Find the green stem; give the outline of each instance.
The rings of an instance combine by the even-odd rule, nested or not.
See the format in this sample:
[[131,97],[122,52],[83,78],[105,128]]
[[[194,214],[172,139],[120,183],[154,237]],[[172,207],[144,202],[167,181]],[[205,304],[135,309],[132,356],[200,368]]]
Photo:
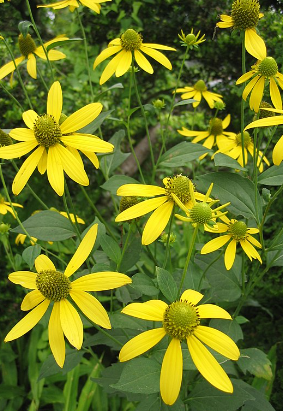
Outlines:
[[198,286],[198,290],[201,291],[201,289],[202,283],[205,278],[205,276],[207,272],[210,268],[223,254],[225,250],[224,248],[218,255],[218,256],[213,259],[215,260],[213,260],[208,264],[206,268],[203,272]]
[[[149,246],[147,245],[145,246],[147,251],[149,255],[152,259],[156,267],[157,265],[158,267],[158,264],[155,257],[154,256],[151,251]],[[140,228],[135,218],[135,221],[136,227],[140,235],[140,237],[142,237],[142,233]]]
[[[244,136],[244,112],[245,102],[243,98],[241,98],[241,141],[242,151],[243,163],[243,167],[245,167],[245,155]],[[246,71],[245,58],[245,42],[244,33],[241,33],[242,39],[242,73],[243,75]]]
[[178,292],[178,296],[180,297],[181,292],[186,275],[190,260],[191,260],[192,253],[194,249],[195,242],[197,237],[198,230],[198,226],[197,224],[194,228],[193,234],[189,249],[182,276]]
[[16,267],[15,267],[13,255],[9,241],[8,236],[6,238],[7,242],[6,244],[2,241],[5,252],[10,263],[14,271],[16,271]]
[[124,243],[122,251],[121,256],[117,265],[116,271],[119,272],[120,267],[125,253],[127,249],[130,238],[131,237],[132,227],[134,223],[134,220],[132,220],[127,234],[125,243]]
[[0,85],[10,98],[18,105],[22,112],[26,111],[24,109],[18,100],[6,89],[2,83],[0,83]]
[[169,227],[167,236],[166,247],[166,252],[164,261],[163,266],[164,270],[167,264],[168,257],[170,253],[169,254],[169,249],[170,245],[169,244],[170,240],[170,236],[171,232],[173,219],[175,207],[175,204],[174,204],[171,215],[169,223]]

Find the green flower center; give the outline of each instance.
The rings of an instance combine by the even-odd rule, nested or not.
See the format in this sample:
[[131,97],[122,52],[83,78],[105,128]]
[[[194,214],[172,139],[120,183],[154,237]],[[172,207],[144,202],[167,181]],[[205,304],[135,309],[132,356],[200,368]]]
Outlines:
[[203,224],[207,223],[211,220],[212,216],[212,211],[210,207],[207,203],[203,202],[204,203],[198,203],[193,206],[190,212],[190,219],[191,217],[193,223],[198,223]]
[[180,175],[176,175],[178,176],[170,177],[169,179],[165,185],[166,193],[169,199],[173,200],[174,201],[170,193],[174,193],[180,200],[183,204],[186,204],[191,198],[190,191],[189,186],[190,188],[190,180],[188,177]]
[[[260,104],[259,111],[259,119],[264,118],[265,118],[276,115],[274,114],[276,113],[269,111],[263,109],[265,108],[272,108],[274,107],[270,104],[264,101],[263,100]],[[253,119],[255,120],[258,118]]]
[[33,39],[32,39],[30,34],[26,34],[28,35],[25,37],[21,34],[20,33],[18,40],[19,48],[22,55],[26,57],[31,53],[33,53],[36,49],[37,48]]
[[207,88],[204,81],[202,80],[200,80],[196,82],[194,86],[194,89],[198,91],[201,91],[202,92],[207,90]]
[[164,314],[163,322],[163,326],[165,330],[168,335],[181,341],[186,339],[187,337],[191,335],[200,323],[200,319],[199,315],[198,310],[194,305],[186,301],[176,301],[168,306]]
[[2,130],[0,128],[0,147],[2,147],[7,146],[12,144],[12,141],[9,135]]
[[45,146],[43,147],[48,148],[59,142],[62,135],[61,130],[59,125],[54,118],[54,117],[48,114],[43,115],[38,117],[34,124],[34,135],[40,146]]
[[119,211],[122,212],[131,207],[139,203],[139,198],[135,196],[129,196],[127,197],[122,197],[120,201]]
[[142,36],[132,29],[128,29],[121,37],[121,44],[122,48],[128,51],[130,51],[139,50],[142,44]]
[[185,37],[185,42],[187,45],[191,45],[195,43],[196,41],[197,40],[195,35],[191,33],[189,34]]
[[260,6],[257,0],[235,0],[232,5],[232,11],[231,16],[233,20],[233,26],[235,29],[244,30],[256,27],[259,19],[259,12]]
[[209,123],[210,133],[211,134],[215,136],[220,135],[223,133],[223,129],[222,120],[216,117],[216,118],[211,119]]
[[276,75],[278,71],[278,66],[274,58],[270,57],[266,57],[266,58],[262,60],[260,64],[258,66],[258,72],[263,76],[268,77],[272,77]]
[[246,236],[247,230],[247,226],[244,222],[240,221],[236,221],[236,222],[231,224],[229,228],[229,230],[234,239],[238,241],[240,240],[244,240]]
[[60,272],[52,270],[44,270],[39,273],[36,278],[36,284],[37,288],[45,298],[52,301],[57,302],[68,297],[71,287],[71,283],[67,276]]
[[[243,133],[244,145],[245,149],[246,148],[251,144],[252,140],[251,136],[250,136],[249,132],[245,131]],[[236,141],[238,145],[240,145],[242,144],[241,133],[238,133],[236,136]]]

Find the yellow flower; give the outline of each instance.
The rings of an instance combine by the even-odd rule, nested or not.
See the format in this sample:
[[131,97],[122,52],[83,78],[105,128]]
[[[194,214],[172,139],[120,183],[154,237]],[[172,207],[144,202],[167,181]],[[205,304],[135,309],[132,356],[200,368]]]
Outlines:
[[270,57],[265,57],[263,60],[259,61],[253,66],[252,65],[252,70],[246,73],[239,78],[236,83],[237,85],[247,81],[247,80],[252,79],[246,86],[243,92],[242,96],[245,101],[250,93],[251,94],[249,102],[250,108],[256,112],[258,112],[263,96],[266,81],[270,86],[270,96],[273,104],[277,109],[282,110],[282,101],[280,93],[278,88],[278,84],[283,90],[283,75],[278,72],[278,67],[276,62],[274,58]]
[[[21,244],[23,245],[26,239],[27,235],[23,234],[18,234],[15,240],[15,244],[17,245]],[[37,243],[37,238],[33,237],[31,237],[31,240],[33,241],[30,241],[31,245],[35,245],[36,241]]]
[[[12,208],[11,207],[9,202],[5,201],[5,199],[0,193],[0,214],[4,215],[8,213],[6,212],[10,212],[15,219],[16,217]],[[16,203],[12,203],[14,207],[18,207],[22,208],[24,207],[20,204]]]
[[[244,167],[242,146],[241,133],[236,134],[230,137],[227,137],[226,140],[221,140],[218,145],[219,149],[215,154],[219,152],[227,155],[237,160],[242,167]],[[248,161],[248,151],[253,158],[254,152],[254,144],[250,135],[247,131],[243,131],[244,141],[244,146],[245,166]],[[263,161],[269,166],[270,164],[268,160],[265,156],[263,158],[263,153],[259,150],[256,154],[258,158],[257,161],[257,166],[259,167],[259,171],[262,172],[263,170]]]
[[122,313],[138,318],[151,321],[158,321],[163,323],[161,327],[146,331],[127,342],[120,351],[119,359],[123,362],[142,354],[157,344],[166,336],[171,338],[163,359],[160,377],[160,390],[163,401],[169,405],[174,404],[178,397],[182,380],[183,365],[181,341],[186,340],[189,351],[195,366],[206,380],[218,389],[229,393],[233,393],[233,386],[228,376],[204,344],[221,354],[232,360],[238,360],[240,354],[238,348],[231,338],[217,329],[200,325],[200,320],[210,318],[232,319],[229,313],[223,309],[212,304],[204,304],[196,306],[203,297],[202,293],[192,290],[185,290],[180,300],[168,305],[160,300],[153,300],[143,303],[131,303],[123,309]]
[[231,16],[227,15],[220,15],[221,22],[218,22],[217,25],[220,28],[231,28],[242,31],[245,31],[245,47],[248,53],[260,60],[263,60],[266,56],[266,48],[265,44],[263,40],[256,32],[256,28],[258,21],[264,15],[258,11],[260,7],[258,0],[235,0],[232,5],[232,9]]
[[206,41],[205,36],[205,34],[203,35],[199,38],[200,34],[200,30],[196,35],[193,33],[193,28],[192,28],[190,33],[186,35],[183,31],[184,30],[181,30],[181,34],[178,34],[178,36],[181,40],[182,46],[198,48],[198,44],[200,44],[205,41]]
[[239,242],[244,251],[251,261],[254,259],[258,259],[261,264],[262,262],[261,258],[257,251],[253,246],[254,245],[259,248],[262,248],[261,244],[250,234],[255,234],[260,231],[256,228],[248,228],[244,222],[233,219],[229,220],[225,215],[220,217],[225,223],[217,223],[218,230],[215,232],[222,233],[226,232],[229,233],[219,237],[212,240],[205,244],[201,250],[201,254],[205,254],[210,253],[217,250],[229,242],[225,252],[224,260],[226,269],[230,270],[233,266],[236,254],[236,247]]
[[[0,3],[4,3],[4,0],[0,0]],[[7,0],[9,1],[11,0]],[[0,37],[1,37],[1,36],[0,35]]]
[[[122,196],[151,197],[157,197],[143,201],[142,201],[120,213],[114,221],[118,222],[130,220],[144,215],[154,210],[155,210],[150,217],[145,225],[142,237],[142,244],[147,245],[155,241],[160,235],[168,223],[174,207],[178,199],[183,204],[189,206],[191,199],[189,187],[190,178],[180,175],[172,177],[167,177],[163,179],[164,188],[153,185],[131,184],[127,184],[120,187],[117,192],[117,195]],[[201,200],[205,195],[195,192],[195,197]]]
[[152,43],[143,43],[143,39],[141,35],[132,29],[128,29],[121,37],[113,40],[108,44],[108,48],[102,51],[97,57],[94,62],[93,69],[95,69],[99,64],[112,55],[118,53],[106,66],[100,78],[100,84],[104,83],[115,73],[116,77],[119,77],[125,74],[132,64],[133,57],[140,68],[151,74],[153,73],[153,67],[143,53],[145,53],[170,70],[172,69],[172,65],[166,56],[157,50],[170,50],[175,51],[174,48]]
[[37,166],[40,173],[44,174],[46,170],[48,179],[52,187],[59,196],[62,196],[64,192],[64,170],[68,176],[79,184],[86,186],[89,182],[82,160],[78,151],[79,150],[84,154],[96,165],[98,161],[94,151],[108,153],[113,151],[113,145],[103,141],[97,137],[89,134],[84,134],[78,131],[93,121],[100,113],[102,109],[102,104],[98,103],[93,103],[89,104],[75,112],[61,123],[60,120],[62,109],[63,99],[60,83],[55,81],[49,91],[47,101],[47,114],[39,116],[34,110],[29,110],[23,113],[23,119],[28,128],[18,128],[14,129],[10,132],[10,136],[16,140],[21,141],[20,143],[0,148],[0,158],[10,159],[24,155],[36,148],[36,150],[25,160],[15,178],[12,187],[13,193],[17,195],[21,192]]
[[[196,137],[192,141],[192,143],[197,143],[205,139],[205,141],[201,144],[205,147],[211,149],[216,142],[217,146],[224,138],[225,140],[227,136],[234,136],[235,133],[224,131],[230,124],[231,117],[229,113],[223,121],[216,117],[211,119],[209,123],[209,127],[207,131],[199,131],[189,130],[184,127],[180,130],[176,130],[182,135],[188,137]],[[207,154],[200,156],[200,159],[204,158]]]
[[65,346],[64,335],[75,348],[80,349],[83,341],[83,324],[78,313],[69,300],[69,296],[83,313],[93,322],[104,328],[110,329],[111,325],[107,313],[99,301],[88,292],[113,289],[131,283],[131,279],[124,274],[113,272],[98,272],[82,276],[72,282],[68,279],[85,261],[91,252],[96,239],[98,225],[94,224],[88,231],[66,268],[64,273],[57,271],[52,261],[45,255],[38,256],[35,261],[35,266],[37,273],[26,271],[13,272],[9,276],[9,280],[15,284],[19,284],[25,288],[33,290],[27,294],[22,302],[21,309],[25,311],[32,310],[12,328],[5,338],[5,342],[15,340],[30,331],[40,320],[47,310],[52,301],[53,305],[48,328],[50,348],[58,365],[63,368],[65,357]]
[[218,101],[222,102],[222,98],[221,100],[222,95],[208,91],[206,86],[203,80],[200,80],[195,83],[193,87],[186,86],[186,87],[177,89],[176,92],[180,92],[185,94],[180,95],[182,99],[188,99],[192,98],[196,100],[198,100],[197,101],[193,103],[193,107],[197,107],[200,104],[202,97],[206,100],[208,104],[211,109],[214,108],[214,101]]
[[81,1],[73,0],[65,0],[54,3],[52,3],[45,5],[39,5],[36,7],[50,7],[54,9],[54,10],[61,9],[68,7],[71,12],[72,12],[77,8],[78,8],[80,4],[87,7],[95,12],[99,14],[101,9],[101,7],[100,3],[103,3],[112,0],[79,0]]
[[[6,64],[0,68],[0,80],[9,74],[15,72],[15,64],[17,66],[21,63],[27,59],[27,70],[30,76],[35,79],[37,78],[37,73],[36,60],[35,55],[41,59],[46,60],[46,56],[44,50],[42,46],[37,47],[29,33],[25,38],[20,33],[18,42],[20,50],[22,55],[15,59],[15,63],[12,61]],[[55,50],[49,50],[48,53],[48,57],[50,61],[60,60],[66,57],[65,53]],[[50,45],[57,42],[68,40],[68,38],[64,35],[58,35],[58,36],[44,44],[45,50]]]

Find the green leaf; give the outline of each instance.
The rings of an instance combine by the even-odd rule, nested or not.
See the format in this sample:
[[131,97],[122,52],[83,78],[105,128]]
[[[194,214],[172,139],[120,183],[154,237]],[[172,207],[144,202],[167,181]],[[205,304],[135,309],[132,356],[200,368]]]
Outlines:
[[[132,301],[141,297],[142,295],[142,293],[138,290],[134,288],[130,285],[126,285],[117,289],[115,293],[117,299],[123,303],[123,304],[127,304]],[[121,270],[119,271],[123,272],[125,271]]]
[[175,108],[175,107],[184,105],[189,104],[191,104],[197,101],[198,100],[192,99],[184,99],[186,100],[182,100],[175,104],[174,105],[173,107]]
[[71,350],[67,350],[66,353],[66,357],[63,369],[59,367],[54,358],[53,355],[49,355],[46,360],[42,365],[39,374],[38,381],[39,381],[43,378],[45,378],[56,374],[61,373],[65,375],[79,364],[84,354],[84,352],[83,351]]
[[127,159],[130,154],[131,153],[122,153],[120,149],[120,145],[122,140],[125,136],[125,131],[123,130],[119,130],[119,131],[115,133],[111,139],[108,141],[114,145],[114,149],[113,153],[112,153],[106,157],[107,167],[107,173],[108,175],[112,174],[114,170],[115,170]]
[[109,236],[105,234],[104,236],[101,236],[100,240],[100,244],[103,250],[108,257],[117,264],[120,260],[121,256],[121,250],[119,246],[116,241]]
[[156,271],[158,285],[160,290],[167,300],[171,303],[177,299],[177,295],[178,291],[177,286],[173,277],[169,272],[157,266]]
[[246,391],[248,393],[254,397],[254,398],[255,399],[246,401],[244,405],[241,410],[242,411],[276,411],[268,401],[263,393],[259,391],[255,388],[242,381],[238,381],[238,385],[239,383]]
[[102,370],[101,377],[99,378],[91,378],[91,380],[98,384],[102,387],[105,392],[111,394],[117,392],[116,388],[111,387],[116,383],[117,383],[119,379],[124,368],[124,363],[114,363],[109,367]]
[[44,387],[44,389],[42,393],[41,400],[43,402],[46,404],[63,403],[65,402],[64,396],[62,394],[62,390],[55,386],[56,385],[50,385],[52,386],[48,386]]
[[271,348],[267,356],[271,363],[272,374],[272,378],[268,381],[265,379],[257,377],[254,378],[252,384],[253,387],[262,392],[264,392],[266,398],[269,399],[271,395],[275,378],[276,371],[277,357],[277,352],[276,354],[277,348],[277,344],[276,344],[271,347]]
[[21,33],[22,34],[25,39],[27,35],[29,30],[29,27],[33,27],[33,24],[29,21],[22,21],[18,24],[18,28]]
[[[62,241],[75,236],[76,234],[73,227],[71,223],[68,219],[57,212],[53,211],[45,210],[47,211],[41,211],[30,217],[22,223],[29,235],[43,241]],[[12,232],[25,234],[21,227],[17,225],[17,227],[11,230]]]
[[270,167],[265,171],[259,175],[258,179],[258,183],[260,184],[276,186],[281,186],[283,183],[283,164],[282,162],[279,166],[275,166],[275,165]]
[[142,250],[141,240],[140,236],[134,236],[130,242],[124,254],[122,261],[120,265],[120,272],[125,273],[131,269],[140,259],[140,257]]
[[22,257],[24,261],[28,264],[30,269],[34,266],[34,262],[36,258],[40,255],[41,251],[41,246],[38,244],[33,245],[35,246],[30,246],[25,249],[22,254]]
[[145,395],[156,393],[160,391],[159,383],[161,366],[155,360],[148,358],[136,358],[126,363],[125,367],[122,372],[121,376],[118,382],[110,385],[114,388],[123,391],[134,393],[147,394]]
[[247,170],[247,169],[243,167],[234,159],[222,153],[218,153],[214,156],[214,160],[215,166],[219,166],[232,168],[235,169],[244,171]]
[[23,387],[11,385],[3,384],[1,384],[0,387],[0,398],[11,399],[12,399],[18,396],[25,396],[26,394],[25,390]]
[[79,131],[79,132],[88,134],[92,134],[99,128],[106,118],[108,118],[110,115],[114,110],[110,110],[108,111],[107,111],[100,113],[98,117],[89,124],[80,130]]
[[245,349],[241,350],[241,355],[237,363],[245,375],[247,371],[257,377],[266,379],[267,380],[271,380],[272,376],[271,363],[264,352],[256,348]]
[[106,182],[99,187],[103,188],[105,190],[110,191],[111,194],[116,195],[117,191],[119,187],[125,184],[136,184],[140,183],[136,180],[132,178],[125,175],[115,175],[111,177],[110,177]]
[[211,151],[200,144],[197,144],[189,142],[182,142],[167,151],[161,157],[159,166],[166,167],[178,167],[186,165],[194,160],[198,159],[202,155]]
[[159,292],[159,291],[154,284],[154,283],[148,276],[148,275],[141,273],[136,273],[132,278],[132,287],[138,290],[139,291],[144,295],[151,296],[157,296]]
[[160,396],[156,394],[152,394],[150,395],[146,395],[146,397],[140,402],[135,410],[136,411],[160,411],[161,404],[160,397]]
[[131,317],[122,313],[116,312],[118,313],[109,314],[110,321],[113,329],[127,329],[140,330],[144,331],[147,330],[148,323],[149,322],[144,320],[133,317]]
[[237,322],[236,320],[211,319],[209,325],[210,326],[219,330],[228,335],[232,340],[236,342],[241,339],[243,339],[243,334],[242,330],[240,326]]
[[[213,172],[198,177],[199,181],[204,184],[204,189],[208,190],[209,184],[214,183],[212,193],[213,197],[220,199],[221,203],[231,202],[228,208],[231,212],[237,216],[240,215],[247,218],[253,217],[256,220],[255,194],[254,185],[252,181],[247,178],[245,178],[236,173],[222,172]],[[261,198],[258,192],[258,209],[259,219],[262,215],[262,209]]]
[[48,45],[46,49],[48,52],[58,46],[62,45],[66,45],[66,43],[74,42],[78,41],[82,41],[84,39],[80,38],[74,38],[70,39],[70,38],[67,40],[57,41]]

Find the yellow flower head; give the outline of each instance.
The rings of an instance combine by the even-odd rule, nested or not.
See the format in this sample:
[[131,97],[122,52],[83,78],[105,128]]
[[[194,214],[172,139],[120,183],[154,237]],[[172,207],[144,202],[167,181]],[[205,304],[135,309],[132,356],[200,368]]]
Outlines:
[[36,7],[50,7],[54,9],[54,10],[61,9],[68,7],[71,12],[72,12],[77,8],[78,8],[80,4],[87,7],[92,10],[98,14],[100,13],[101,7],[100,3],[103,3],[107,1],[112,1],[110,0],[79,0],[81,1],[73,0],[63,0],[58,2],[45,5],[40,5]]
[[108,44],[108,48],[102,51],[97,57],[94,62],[93,69],[95,69],[99,64],[112,55],[117,54],[106,66],[100,78],[100,84],[104,84],[115,72],[116,77],[120,77],[126,73],[130,67],[134,58],[139,67],[152,75],[153,71],[152,66],[144,54],[148,55],[171,71],[172,65],[166,56],[162,53],[158,51],[158,49],[175,51],[174,48],[152,43],[143,43],[143,37],[133,29],[129,29],[119,37],[113,40]]
[[181,341],[186,341],[192,359],[196,367],[206,380],[221,391],[232,393],[233,389],[232,383],[223,369],[205,346],[206,345],[221,354],[232,360],[238,360],[240,354],[237,346],[230,337],[216,329],[200,325],[202,319],[213,318],[218,318],[231,320],[229,313],[223,309],[212,304],[197,305],[204,296],[195,290],[185,290],[180,300],[168,305],[160,300],[153,300],[143,303],[131,303],[123,309],[122,313],[145,320],[162,322],[162,326],[142,333],[129,341],[124,345],[120,352],[119,358],[122,362],[127,361],[147,351],[157,344],[167,335],[171,340],[163,358],[160,379],[160,390],[163,401],[169,405],[174,404],[178,397],[182,381],[183,365]]
[[183,99],[188,99],[192,98],[196,100],[198,100],[197,101],[193,103],[193,107],[197,107],[200,104],[202,97],[206,100],[208,104],[211,109],[214,108],[214,104],[216,101],[221,102],[223,101],[221,99],[222,95],[212,92],[208,91],[205,82],[202,80],[198,80],[192,87],[188,86],[187,86],[183,88],[178,88],[175,92],[185,93],[181,95],[182,100]]
[[[177,175],[173,177],[167,177],[163,179],[164,187],[155,186],[153,185],[131,184],[127,184],[120,187],[117,192],[118,196],[157,197],[140,202],[133,206],[122,212],[116,217],[115,221],[118,222],[130,220],[144,215],[154,210],[155,210],[148,220],[145,226],[142,237],[142,244],[147,245],[155,241],[161,234],[167,225],[173,211],[174,205],[178,205],[177,200],[188,207],[191,201],[190,186],[190,180],[187,176]],[[205,195],[195,192],[195,197],[200,200],[204,198]]]
[[254,245],[259,248],[262,248],[261,244],[251,235],[259,232],[259,230],[255,228],[248,228],[244,222],[233,219],[229,220],[225,215],[220,217],[225,223],[218,223],[216,232],[221,233],[228,233],[224,235],[214,239],[205,244],[201,250],[201,254],[205,254],[210,253],[220,248],[229,242],[225,252],[224,260],[226,269],[230,270],[233,266],[236,254],[236,247],[239,242],[244,251],[251,261],[254,259],[258,259],[259,262],[262,263],[261,257],[257,251],[253,246]]
[[[35,43],[30,34],[27,34],[25,38],[21,33],[18,40],[20,50],[22,55],[19,57],[15,58],[15,63],[12,61],[6,64],[0,68],[0,80],[7,76],[9,74],[15,71],[15,65],[16,63],[16,67],[24,61],[27,60],[27,70],[30,76],[35,79],[37,78],[36,56],[46,61],[46,56],[44,50],[42,46],[37,47]],[[48,53],[48,60],[53,61],[60,60],[66,57],[65,53],[55,50],[49,50]],[[43,44],[45,49],[50,45],[57,42],[68,40],[68,38],[64,35],[58,35],[57,37]]]
[[271,100],[275,107],[280,110],[282,109],[282,101],[278,86],[278,84],[282,90],[283,88],[283,75],[278,71],[278,67],[276,62],[274,58],[270,57],[265,57],[263,60],[259,61],[253,66],[252,65],[252,70],[246,73],[239,78],[236,83],[237,85],[247,81],[247,80],[252,79],[246,86],[244,90],[242,96],[245,101],[250,93],[251,93],[249,102],[250,108],[256,112],[258,112],[263,96],[265,84],[269,82],[270,88],[270,94]]
[[84,134],[76,131],[81,129],[93,121],[100,113],[102,109],[102,104],[98,103],[91,103],[75,112],[61,123],[60,122],[62,110],[63,98],[60,83],[55,81],[49,91],[47,101],[47,114],[39,115],[34,110],[29,110],[23,113],[23,119],[28,128],[18,128],[14,129],[10,132],[10,136],[21,142],[10,146],[0,148],[0,158],[10,159],[22,156],[35,149],[31,155],[25,160],[15,178],[12,187],[13,193],[17,195],[21,192],[35,169],[37,167],[40,173],[43,174],[47,171],[47,176],[50,184],[58,195],[62,196],[64,192],[64,170],[68,176],[79,184],[86,186],[89,182],[82,160],[78,151],[79,150],[88,157],[97,169],[99,163],[95,152],[102,153],[108,153],[113,151],[113,145],[89,134]]
[[231,28],[242,31],[245,31],[245,47],[248,53],[256,58],[261,60],[266,57],[266,48],[265,44],[263,40],[256,32],[256,28],[258,21],[264,15],[259,12],[260,6],[258,0],[235,0],[232,5],[232,9],[231,16],[227,15],[220,15],[221,22],[218,22],[217,25],[220,28]]
[[[6,212],[10,212],[15,219],[16,217],[12,208],[11,207],[9,202],[5,201],[5,197],[3,197],[0,193],[0,214],[4,215],[8,213]],[[14,207],[18,207],[22,208],[24,207],[20,204],[16,203],[12,203],[12,204]]]
[[20,271],[10,274],[8,278],[12,282],[31,290],[24,299],[20,308],[24,311],[32,310],[26,316],[15,325],[5,338],[5,342],[11,341],[20,337],[32,329],[41,319],[53,301],[53,305],[48,328],[50,348],[58,365],[63,368],[65,358],[65,346],[64,335],[77,350],[81,348],[83,340],[83,324],[78,313],[69,300],[71,298],[76,305],[91,321],[100,326],[110,330],[111,326],[107,313],[99,301],[87,292],[109,290],[131,283],[131,279],[124,274],[113,272],[98,272],[82,276],[72,282],[68,279],[85,262],[92,250],[96,239],[98,225],[94,224],[88,231],[63,273],[57,270],[52,261],[45,255],[38,256],[35,261],[35,266],[37,273]]
[[190,47],[194,47],[197,48],[198,46],[198,44],[200,44],[206,40],[205,38],[205,34],[203,34],[199,39],[200,34],[200,30],[196,35],[193,33],[193,29],[190,30],[192,31],[188,34],[186,35],[181,29],[181,34],[178,34],[178,36],[181,40],[182,46]]

